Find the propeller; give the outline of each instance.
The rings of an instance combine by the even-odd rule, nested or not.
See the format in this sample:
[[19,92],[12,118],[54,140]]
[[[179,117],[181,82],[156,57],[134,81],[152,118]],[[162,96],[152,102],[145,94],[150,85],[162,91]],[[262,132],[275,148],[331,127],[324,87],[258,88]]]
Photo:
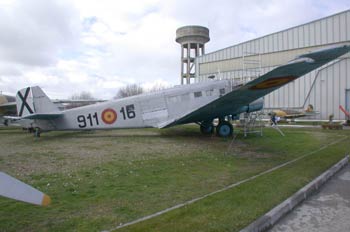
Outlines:
[[0,172],[0,196],[2,196],[13,199],[33,204],[37,205],[46,206],[50,204],[51,200],[49,196],[36,189],[31,186],[20,181],[15,178],[10,176],[3,172]]

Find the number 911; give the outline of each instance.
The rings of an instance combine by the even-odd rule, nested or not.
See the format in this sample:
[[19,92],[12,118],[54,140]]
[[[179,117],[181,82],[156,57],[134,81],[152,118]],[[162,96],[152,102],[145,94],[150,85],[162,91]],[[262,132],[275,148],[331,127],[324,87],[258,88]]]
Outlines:
[[79,128],[84,128],[88,126],[88,125],[92,127],[92,126],[97,125],[99,125],[99,122],[97,112],[93,113],[95,114],[88,114],[87,116],[83,115],[78,115],[77,118]]

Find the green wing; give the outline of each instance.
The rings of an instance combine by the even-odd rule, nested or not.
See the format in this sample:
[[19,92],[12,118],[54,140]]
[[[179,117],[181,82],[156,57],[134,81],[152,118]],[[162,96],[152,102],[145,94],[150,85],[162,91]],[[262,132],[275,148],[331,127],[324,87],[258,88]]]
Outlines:
[[229,115],[242,113],[241,109],[245,106],[257,99],[262,97],[273,91],[313,70],[318,68],[327,63],[345,54],[350,51],[350,46],[342,46],[340,47],[326,49],[299,56],[294,60],[285,65],[278,67],[254,80],[249,82],[246,84],[235,89],[227,94],[192,112],[170,122],[161,125],[162,128],[182,124],[194,122],[199,122]]

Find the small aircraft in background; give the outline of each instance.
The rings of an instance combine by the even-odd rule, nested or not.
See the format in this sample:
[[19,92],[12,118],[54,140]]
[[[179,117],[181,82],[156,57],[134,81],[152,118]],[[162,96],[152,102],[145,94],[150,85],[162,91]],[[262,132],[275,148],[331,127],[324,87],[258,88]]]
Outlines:
[[309,104],[306,110],[300,111],[293,109],[287,109],[289,108],[283,109],[279,109],[273,110],[269,113],[270,117],[271,115],[275,115],[275,117],[279,117],[282,120],[293,120],[297,118],[304,117],[308,117],[317,115],[321,112],[315,111],[314,112],[314,108],[312,104]]
[[14,96],[12,96],[0,94],[0,124],[4,124],[6,127],[8,124],[8,120],[4,119],[3,116],[6,115],[15,115],[17,114],[16,107],[15,103],[16,99]]
[[29,185],[22,182],[15,178],[10,176],[4,172],[0,172],[0,196],[6,197],[9,198],[16,200],[25,202],[37,205],[46,206],[50,204],[51,200],[49,196],[36,189]]
[[[350,46],[345,45],[313,52],[299,56],[285,65],[280,66],[265,74],[245,84],[236,84],[231,80],[213,80],[189,85],[179,86],[151,93],[139,95],[61,111],[57,107],[38,86],[25,88],[19,91],[16,96],[17,111],[18,115],[15,119],[28,119],[33,120],[32,127],[35,132],[35,136],[39,137],[41,132],[56,130],[90,130],[124,128],[143,128],[147,127],[164,128],[182,124],[193,123],[200,125],[201,132],[205,134],[212,134],[216,128],[216,134],[221,137],[227,137],[233,134],[232,124],[227,120],[228,116],[235,116],[241,113],[257,111],[263,108],[263,96],[300,77],[313,70],[318,68],[350,51]],[[214,126],[213,122],[216,118],[220,119],[218,125]]]

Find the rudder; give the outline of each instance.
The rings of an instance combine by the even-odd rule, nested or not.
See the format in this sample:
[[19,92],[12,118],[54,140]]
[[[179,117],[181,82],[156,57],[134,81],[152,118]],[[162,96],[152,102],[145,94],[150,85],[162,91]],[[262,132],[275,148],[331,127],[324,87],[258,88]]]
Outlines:
[[32,87],[29,87],[22,89],[18,91],[16,97],[17,113],[19,117],[25,117],[29,115],[36,114],[44,114],[56,112],[60,111],[42,90],[40,87],[36,86]]

